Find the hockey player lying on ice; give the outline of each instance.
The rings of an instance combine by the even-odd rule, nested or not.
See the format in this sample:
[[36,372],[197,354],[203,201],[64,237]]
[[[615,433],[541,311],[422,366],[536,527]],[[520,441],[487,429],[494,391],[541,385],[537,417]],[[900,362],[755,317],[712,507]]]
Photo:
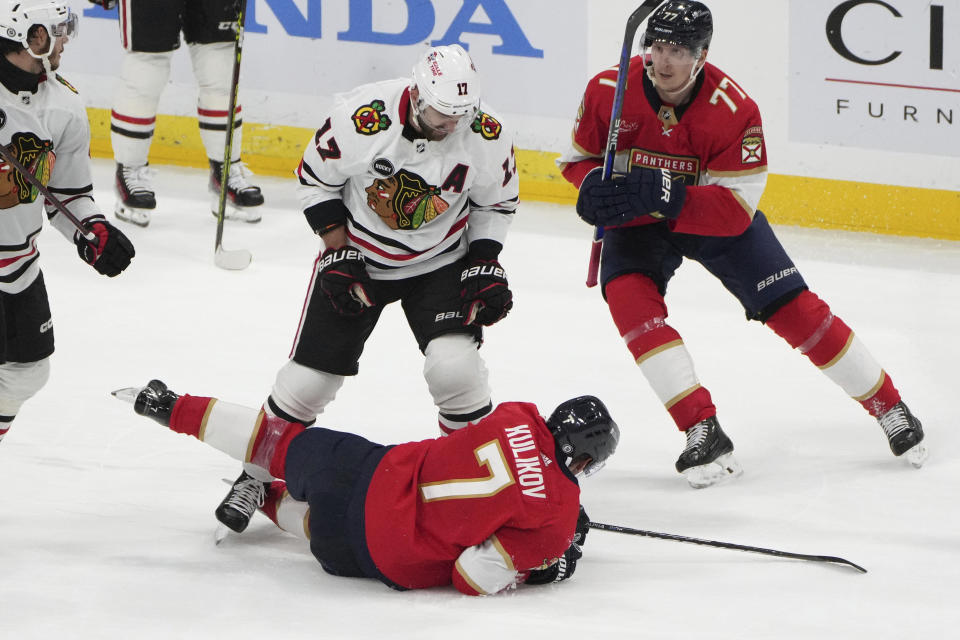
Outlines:
[[278,479],[266,487],[260,510],[282,529],[309,539],[310,548],[326,572],[339,576],[375,578],[396,589],[414,589],[453,584],[462,594],[488,595],[522,584],[543,584],[568,579],[576,568],[589,521],[579,501],[578,475],[588,476],[600,468],[617,447],[620,430],[599,398],[583,396],[561,403],[545,421],[533,403],[505,402],[475,425],[445,437],[395,445],[379,445],[354,434],[289,422],[260,411],[206,397],[177,395],[156,379],[145,387],[120,389],[113,395],[134,403],[134,410],[174,430],[197,438],[241,461],[261,466]]

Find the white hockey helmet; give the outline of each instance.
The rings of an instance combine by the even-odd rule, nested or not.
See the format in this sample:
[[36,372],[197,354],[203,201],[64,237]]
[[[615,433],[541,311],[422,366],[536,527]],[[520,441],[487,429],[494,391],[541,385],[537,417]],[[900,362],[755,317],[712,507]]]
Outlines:
[[[0,0],[0,38],[21,43],[34,57],[44,60],[52,52],[56,38],[67,36],[74,37],[78,31],[78,22],[77,15],[73,13],[65,0]],[[28,41],[30,28],[35,25],[41,25],[45,27],[50,38],[47,50],[38,54],[30,50]]]
[[413,69],[412,86],[418,87],[419,97],[417,110],[421,112],[424,106],[429,106],[444,115],[453,117],[468,116],[462,119],[471,123],[479,109],[480,95],[479,76],[470,55],[461,45],[434,46],[419,58]]

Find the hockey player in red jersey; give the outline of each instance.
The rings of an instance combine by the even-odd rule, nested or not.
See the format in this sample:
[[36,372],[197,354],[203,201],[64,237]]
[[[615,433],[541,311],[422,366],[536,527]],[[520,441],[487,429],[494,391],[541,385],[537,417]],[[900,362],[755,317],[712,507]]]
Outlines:
[[132,243],[102,215],[94,200],[89,152],[89,126],[82,99],[68,82],[56,73],[67,42],[75,36],[78,22],[65,0],[0,0],[0,141],[10,157],[34,175],[96,239],[91,242],[10,163],[0,160],[0,441],[9,430],[21,406],[47,383],[54,346],[53,323],[43,273],[40,266],[38,240],[45,220],[76,245],[80,257],[102,275],[114,277],[126,269],[135,253]]
[[[322,124],[308,142],[296,172],[303,211],[309,227],[321,238],[324,249],[316,261],[289,361],[279,369],[264,408],[273,415],[310,425],[333,399],[347,378],[357,375],[364,346],[388,304],[399,303],[424,360],[423,377],[438,412],[439,428],[449,433],[483,417],[493,409],[487,369],[479,351],[485,327],[503,320],[514,304],[505,271],[498,258],[518,204],[518,180],[510,131],[481,100],[481,79],[468,52],[458,45],[430,47],[417,58],[411,76],[364,85],[335,97],[332,108],[318,119]],[[253,512],[245,495],[270,478],[252,478],[246,470],[214,512],[219,521],[234,531],[242,531]]]
[[386,446],[373,443],[357,435],[287,421],[257,410],[209,398],[175,394],[157,379],[144,387],[115,390],[115,397],[134,403],[134,410],[180,433],[191,435],[249,464],[262,467],[277,479],[266,490],[260,510],[282,529],[309,539],[311,550],[326,571],[332,575],[375,578],[397,589],[415,589],[452,584],[466,595],[491,595],[520,583],[540,584],[568,579],[576,568],[589,521],[582,507],[576,474],[589,475],[599,469],[616,449],[620,431],[601,401],[590,395],[565,401],[544,421],[533,403],[505,402],[477,424],[446,437]]
[[603,70],[588,83],[575,125],[572,146],[560,159],[563,175],[579,189],[577,212],[586,222],[604,229],[600,280],[613,320],[645,377],[687,440],[676,467],[694,487],[704,487],[740,473],[731,441],[721,429],[709,391],[699,381],[681,336],[668,323],[664,297],[669,281],[685,257],[699,262],[741,302],[748,319],[762,321],[812,362],[879,421],[893,453],[920,467],[927,455],[921,423],[911,414],[890,378],[846,324],[809,288],[757,206],[766,184],[767,159],[760,113],[755,103],[728,75],[706,61],[713,30],[710,10],[698,1],[670,0],[649,18],[643,41],[644,54],[631,60],[619,131],[613,180],[602,181],[602,167],[618,70]]

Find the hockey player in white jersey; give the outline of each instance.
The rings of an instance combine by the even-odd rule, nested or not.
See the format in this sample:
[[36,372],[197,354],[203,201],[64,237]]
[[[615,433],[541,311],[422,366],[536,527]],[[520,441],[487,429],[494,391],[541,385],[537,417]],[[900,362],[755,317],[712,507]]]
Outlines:
[[[483,327],[500,321],[512,308],[512,294],[498,257],[518,202],[518,181],[511,135],[497,116],[480,103],[480,78],[468,53],[458,45],[435,47],[425,52],[414,66],[413,77],[368,84],[336,97],[331,111],[317,119],[322,124],[308,144],[297,170],[302,207],[309,225],[321,237],[326,250],[318,257],[289,363],[280,368],[264,410],[289,421],[310,424],[334,398],[345,377],[357,374],[360,355],[385,306],[398,300],[425,360],[423,374],[439,413],[440,429],[449,433],[485,416],[492,408],[486,367],[479,353]],[[242,531],[263,495],[265,477],[242,474],[217,510],[218,520],[235,531]]]
[[92,182],[89,155],[89,126],[83,103],[72,87],[55,73],[66,43],[76,33],[77,19],[64,0],[0,0],[0,109],[0,142],[11,157],[38,178],[97,239],[89,242],[67,218],[41,196],[36,188],[8,163],[0,161],[0,367],[0,440],[7,433],[22,404],[42,388],[48,379],[50,357],[54,349],[53,324],[38,253],[37,242],[45,218],[77,246],[80,257],[100,273],[112,277],[126,269],[135,253],[131,242],[102,216],[92,198]]
[[[240,6],[245,0],[89,0],[109,10],[118,5],[121,43],[125,51],[111,113],[111,141],[116,162],[115,184],[117,197],[114,213],[119,219],[146,227],[157,205],[152,169],[148,164],[148,155],[155,129],[159,101],[168,80],[174,51],[180,47],[181,37],[186,41],[198,87],[197,112],[199,131],[210,165],[209,190],[211,194],[211,211],[217,215],[227,129],[236,33],[234,29]],[[231,162],[227,182],[226,218],[255,223],[261,220],[260,206],[265,202],[260,188],[251,183],[252,174],[240,157],[242,132],[241,106],[237,105],[233,129]]]

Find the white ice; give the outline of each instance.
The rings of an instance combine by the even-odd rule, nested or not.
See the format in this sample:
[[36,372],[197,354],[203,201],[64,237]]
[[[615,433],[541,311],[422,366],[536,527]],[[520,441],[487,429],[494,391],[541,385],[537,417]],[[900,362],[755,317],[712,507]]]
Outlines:
[[[583,483],[584,502],[593,521],[802,553],[842,556],[869,569],[865,576],[846,568],[592,530],[575,578],[566,583],[477,600],[448,588],[398,593],[374,581],[328,577],[302,543],[258,515],[246,533],[213,546],[214,508],[240,467],[225,455],[140,417],[108,392],[160,377],[175,390],[259,407],[290,348],[318,245],[298,210],[293,179],[261,178],[267,202],[261,224],[227,223],[225,246],[252,250],[254,263],[242,273],[219,270],[212,263],[215,223],[207,204],[205,171],[158,166],[158,211],[148,229],[122,226],[136,244],[137,256],[128,272],[108,280],[80,262],[73,246],[48,227],[41,236],[42,261],[52,304],[57,343],[50,382],[22,411],[0,448],[0,639],[92,638],[536,638],[929,638],[950,637],[960,625],[957,406],[949,399],[957,390],[960,246],[952,242],[789,228],[777,230],[810,285],[872,350],[924,424],[931,455],[921,471],[892,456],[878,424],[810,364],[761,324],[746,322],[736,301],[696,264],[682,266],[668,293],[672,324],[682,333],[746,472],[725,486],[693,491],[672,467],[684,443],[615,332],[599,291],[583,287],[590,233],[569,207],[524,202],[502,257],[517,303],[509,318],[487,332],[484,354],[496,400],[535,400],[545,412],[570,396],[592,392],[604,398],[623,430],[621,446],[606,470]],[[349,379],[320,423],[388,443],[436,436],[435,412],[421,376],[422,360],[398,308],[389,308],[368,344],[357,379]],[[112,162],[95,160],[96,199],[106,211],[112,207]]]

